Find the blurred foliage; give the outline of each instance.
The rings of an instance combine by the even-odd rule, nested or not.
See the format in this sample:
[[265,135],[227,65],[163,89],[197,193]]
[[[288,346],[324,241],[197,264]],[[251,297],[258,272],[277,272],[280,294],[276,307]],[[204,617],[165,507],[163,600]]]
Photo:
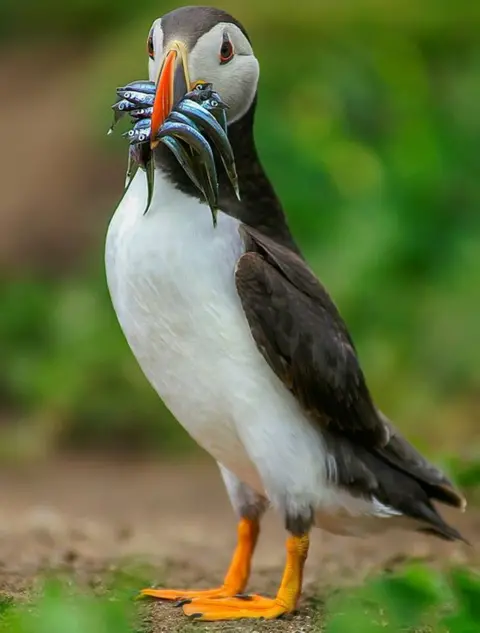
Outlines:
[[357,633],[392,633],[422,630],[438,633],[475,633],[478,629],[480,621],[480,576],[474,572],[458,568],[445,575],[420,566],[413,566],[398,574],[374,579],[356,592],[344,592],[332,599],[327,607],[330,616],[324,633],[341,633],[353,631]]
[[[350,327],[378,404],[402,425],[410,421],[410,436],[429,451],[432,430],[442,423],[449,444],[454,444],[466,418],[475,432],[478,425],[480,374],[478,327],[480,311],[480,115],[480,4],[469,0],[390,0],[381,4],[375,0],[296,0],[294,12],[290,2],[274,0],[216,2],[246,23],[262,66],[257,132],[259,151],[286,207],[293,231],[312,265],[332,293]],[[184,439],[142,377],[122,337],[109,302],[102,267],[89,265],[82,275],[68,280],[6,279],[0,283],[0,356],[0,407],[13,419],[31,421],[15,430],[19,439],[99,443],[173,446]],[[0,11],[0,40],[4,45],[31,36],[51,47],[68,39],[85,62],[79,76],[79,87],[85,86],[85,134],[90,134],[107,158],[126,154],[122,139],[104,140],[115,86],[145,75],[145,40],[151,21],[178,3],[149,0],[72,0],[68,3],[2,0]]]
[[[474,572],[459,568],[446,573],[435,572],[427,568],[416,566],[392,575],[374,578],[359,590],[343,590],[327,599],[326,604],[318,598],[313,599],[313,607],[318,601],[318,613],[315,608],[312,629],[329,633],[374,633],[379,630],[388,633],[410,633],[431,631],[435,633],[477,633],[480,620],[480,577]],[[96,596],[72,586],[66,586],[57,580],[48,582],[38,598],[31,602],[16,603],[7,597],[0,601],[0,633],[131,633],[149,630],[135,612],[133,600],[133,577],[126,582],[114,583],[108,587],[108,594],[101,592]],[[211,626],[193,625],[186,621],[174,628],[172,633],[212,630]],[[325,622],[322,612],[328,614]],[[258,630],[264,630],[260,622]]]
[[107,599],[99,600],[95,596],[68,589],[55,581],[47,584],[43,594],[36,604],[15,604],[9,600],[0,603],[0,631],[11,633],[62,633],[67,632],[72,633],[134,633],[134,619],[132,606],[123,593]]

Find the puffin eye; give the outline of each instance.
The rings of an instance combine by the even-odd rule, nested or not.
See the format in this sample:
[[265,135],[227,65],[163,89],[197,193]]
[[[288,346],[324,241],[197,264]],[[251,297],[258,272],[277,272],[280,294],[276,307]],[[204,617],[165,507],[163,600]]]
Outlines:
[[224,39],[220,51],[220,64],[224,64],[228,63],[232,59],[234,55],[234,51],[233,46],[230,40],[227,35],[224,35]]
[[153,32],[151,32],[148,37],[147,44],[147,51],[150,59],[154,60],[155,56],[154,51],[153,36]]

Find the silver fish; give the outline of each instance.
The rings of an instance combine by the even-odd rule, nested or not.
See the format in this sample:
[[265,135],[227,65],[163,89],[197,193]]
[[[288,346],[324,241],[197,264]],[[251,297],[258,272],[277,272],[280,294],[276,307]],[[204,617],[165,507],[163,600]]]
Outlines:
[[127,190],[131,183],[139,166],[139,162],[137,152],[137,146],[133,145],[129,147],[127,167],[125,179],[125,190]]
[[154,102],[155,96],[154,94],[142,93],[142,92],[125,89],[121,89],[117,90],[117,95],[123,100],[127,100],[140,107],[149,107],[153,106]]
[[129,90],[141,92],[143,93],[155,95],[156,93],[156,86],[155,82],[147,80],[139,80],[130,83],[123,87],[120,87],[116,90]]
[[146,208],[144,212],[144,216],[146,214],[150,207],[151,202],[153,197],[154,187],[154,175],[155,171],[154,166],[154,160],[153,155],[154,154],[150,153],[150,157],[145,166],[147,185],[147,203]]
[[173,136],[166,136],[161,139],[161,142],[165,144],[172,152],[181,166],[198,189],[203,192],[203,187],[200,183],[195,165],[192,159],[192,155],[188,153],[182,144]]
[[[209,184],[206,180],[204,171],[198,169],[197,163],[195,161],[195,151],[190,145],[189,149],[190,153],[173,137],[168,136],[161,139],[173,152],[179,162],[193,182],[207,199]],[[188,117],[176,110],[172,111],[167,119],[168,122],[174,122],[183,124],[190,128],[192,128],[201,134],[200,129]],[[173,141],[175,146],[173,149],[170,142]]]
[[151,118],[151,117],[153,113],[153,107],[148,107],[144,108],[136,109],[130,111],[129,114],[132,118],[136,119]]
[[212,113],[227,134],[227,121],[226,110],[228,109],[228,105],[222,100],[219,94],[212,89],[212,84],[199,84],[195,89],[189,92],[184,96],[184,100],[191,100],[199,104]]
[[236,169],[234,155],[227,135],[222,127],[209,111],[202,106],[190,99],[186,99],[181,101],[176,107],[177,111],[184,114],[192,119],[208,136],[213,142],[221,158],[230,181],[238,199],[240,200],[238,177]]
[[133,111],[138,110],[138,105],[126,99],[121,99],[111,106],[114,112],[114,117],[112,125],[109,129],[108,134],[111,134],[118,123],[127,113],[131,113]]
[[127,99],[122,99],[113,104],[112,109],[116,112],[125,112],[125,113],[133,110],[138,109],[138,106],[134,103],[130,101]]
[[145,119],[142,119],[136,122],[133,128],[127,132],[122,135],[127,138],[128,138],[131,144],[139,144],[148,142],[150,140],[151,132],[151,122],[149,118]]
[[216,227],[218,210],[218,181],[216,168],[213,153],[208,142],[200,132],[190,125],[174,122],[165,122],[161,128],[157,138],[161,139],[165,137],[172,136],[176,137],[185,142],[197,152],[202,168],[202,172],[205,177],[205,183],[203,187],[204,193],[211,210],[213,223]]
[[165,122],[172,122],[183,123],[194,128],[200,133],[202,132],[196,124],[187,116],[181,112],[177,111],[178,110],[173,110],[168,117]]

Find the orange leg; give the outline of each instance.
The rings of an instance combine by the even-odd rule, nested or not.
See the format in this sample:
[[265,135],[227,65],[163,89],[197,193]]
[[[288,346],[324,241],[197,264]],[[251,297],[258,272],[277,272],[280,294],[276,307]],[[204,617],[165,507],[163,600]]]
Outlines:
[[238,542],[231,562],[223,583],[220,587],[204,590],[193,590],[145,589],[141,591],[141,595],[159,599],[176,601],[180,600],[221,598],[233,596],[244,591],[250,574],[251,561],[258,537],[259,531],[259,522],[257,518],[253,520],[242,518],[238,525]]
[[280,587],[275,598],[271,599],[256,595],[213,599],[207,597],[195,598],[183,607],[184,613],[192,618],[209,621],[222,620],[234,620],[246,618],[261,619],[272,619],[294,611],[301,593],[304,567],[308,552],[309,542],[309,535],[291,536],[286,541],[287,559]]

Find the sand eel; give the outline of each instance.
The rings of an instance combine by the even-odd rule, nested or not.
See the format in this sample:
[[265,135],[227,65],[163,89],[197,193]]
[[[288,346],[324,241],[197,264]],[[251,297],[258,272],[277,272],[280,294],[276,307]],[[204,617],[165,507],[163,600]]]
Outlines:
[[[204,7],[189,7],[173,11],[154,22],[148,39],[150,80],[159,81],[152,117],[152,136],[157,133],[172,107],[198,82],[210,82],[228,106],[228,133],[236,160],[241,202],[237,198],[225,173],[219,173],[219,209],[216,228],[206,201],[166,145],[154,143],[155,169],[153,199],[146,215],[146,173],[139,169],[109,225],[106,247],[106,269],[113,305],[129,345],[150,383],[188,433],[216,460],[238,518],[238,543],[223,584],[207,591],[145,589],[142,594],[168,600],[183,600],[184,613],[205,620],[278,617],[297,608],[311,529],[315,526],[338,534],[362,536],[396,528],[424,531],[452,541],[463,537],[442,519],[432,502],[463,508],[466,502],[441,472],[426,461],[397,431],[374,405],[347,328],[331,298],[304,260],[290,232],[281,206],[257,156],[253,134],[259,67],[247,33],[239,22],[223,11]],[[285,571],[275,598],[244,594],[263,513],[270,504],[280,513],[287,531]]]

